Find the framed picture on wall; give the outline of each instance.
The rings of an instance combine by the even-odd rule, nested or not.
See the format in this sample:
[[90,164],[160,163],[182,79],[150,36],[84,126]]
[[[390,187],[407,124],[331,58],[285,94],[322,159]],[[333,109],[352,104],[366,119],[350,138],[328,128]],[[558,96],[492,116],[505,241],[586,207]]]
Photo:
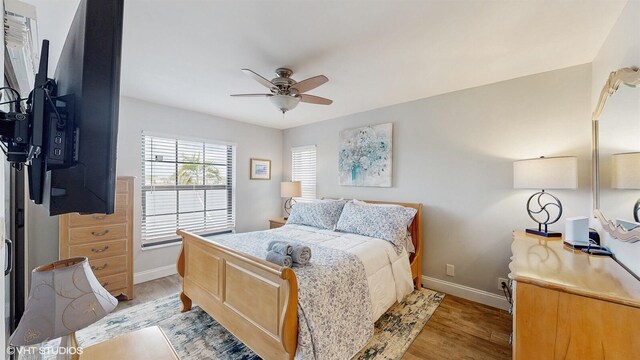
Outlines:
[[344,130],[340,132],[339,173],[339,185],[347,186],[392,187],[392,123],[382,124]]
[[250,158],[250,180],[271,180],[271,160],[260,159]]

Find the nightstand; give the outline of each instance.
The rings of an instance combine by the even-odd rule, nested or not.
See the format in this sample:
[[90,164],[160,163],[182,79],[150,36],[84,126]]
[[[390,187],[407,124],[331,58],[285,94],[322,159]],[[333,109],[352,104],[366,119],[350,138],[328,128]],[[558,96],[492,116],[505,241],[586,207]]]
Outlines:
[[283,218],[279,218],[275,219],[271,219],[269,220],[270,224],[270,229],[273,229],[278,228],[284,225],[285,225],[286,221],[288,221]]
[[143,359],[166,360],[180,360],[178,356],[162,330],[157,326],[153,326],[121,335],[83,349],[80,360],[87,359],[95,360],[122,359]]

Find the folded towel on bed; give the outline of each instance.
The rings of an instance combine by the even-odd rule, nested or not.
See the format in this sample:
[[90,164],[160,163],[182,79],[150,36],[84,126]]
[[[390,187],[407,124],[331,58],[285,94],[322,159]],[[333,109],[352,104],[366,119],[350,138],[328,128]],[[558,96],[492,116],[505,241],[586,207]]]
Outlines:
[[278,253],[271,250],[267,252],[266,260],[275,264],[286,267],[291,267],[293,262],[291,256]]
[[307,246],[299,244],[293,244],[293,250],[291,255],[293,262],[299,265],[308,265],[311,257],[311,249]]
[[267,250],[269,251],[273,251],[282,255],[291,255],[293,251],[293,246],[287,242],[274,240],[269,243],[268,246]]

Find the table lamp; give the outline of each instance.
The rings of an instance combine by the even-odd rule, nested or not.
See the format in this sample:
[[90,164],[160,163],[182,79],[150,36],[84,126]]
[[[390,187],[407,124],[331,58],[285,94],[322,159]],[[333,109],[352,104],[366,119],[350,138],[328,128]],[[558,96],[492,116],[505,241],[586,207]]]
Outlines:
[[[301,181],[292,181],[288,182],[281,182],[281,198],[288,198],[284,204],[284,208],[285,212],[289,215],[292,208],[295,203],[294,197],[300,197],[302,193]],[[284,218],[287,219],[287,217]]]
[[527,201],[527,210],[531,219],[538,223],[538,229],[526,229],[526,232],[546,237],[558,237],[563,235],[559,232],[548,232],[548,225],[555,223],[560,219],[563,209],[559,199],[545,191],[551,189],[577,189],[577,157],[541,157],[540,158],[515,161],[513,165],[514,189],[531,189],[542,190],[533,194]]
[[[612,189],[636,190],[640,189],[640,152],[636,152],[632,153],[628,153],[612,154]],[[635,203],[633,211],[634,219],[636,222],[640,222],[640,198]]]
[[30,293],[26,308],[17,328],[10,338],[9,343],[15,346],[26,346],[40,343],[61,337],[60,347],[68,349],[64,352],[59,352],[58,359],[79,359],[78,351],[70,350],[78,347],[75,332],[101,319],[115,308],[118,302],[108,291],[104,289],[91,270],[86,257],[76,257],[58,261],[48,265],[41,266],[33,270]]

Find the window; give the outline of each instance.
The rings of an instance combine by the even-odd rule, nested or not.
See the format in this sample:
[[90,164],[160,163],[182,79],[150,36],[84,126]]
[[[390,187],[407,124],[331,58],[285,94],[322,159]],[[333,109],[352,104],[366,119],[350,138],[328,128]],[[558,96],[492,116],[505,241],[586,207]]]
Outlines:
[[142,248],[177,242],[181,239],[175,233],[178,228],[204,235],[232,232],[235,227],[234,194],[234,168],[235,146],[229,145],[152,136],[142,133]]
[[305,146],[292,148],[292,181],[302,181],[302,196],[296,199],[297,201],[308,202],[316,199],[316,148],[315,144],[310,146]]

